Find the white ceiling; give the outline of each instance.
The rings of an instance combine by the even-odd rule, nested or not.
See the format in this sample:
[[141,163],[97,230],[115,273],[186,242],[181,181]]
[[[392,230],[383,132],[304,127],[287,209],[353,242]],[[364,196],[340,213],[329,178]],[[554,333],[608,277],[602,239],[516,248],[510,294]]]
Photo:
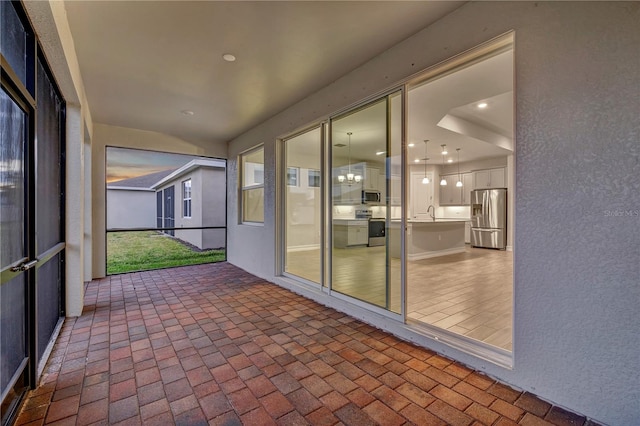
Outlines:
[[[353,69],[459,7],[464,1],[380,2],[318,2],[114,1],[66,1],[65,5],[93,118],[95,122],[167,133],[195,143],[224,143],[332,82]],[[233,53],[238,61],[229,64],[221,58],[224,53]],[[182,115],[183,110],[194,111],[193,115]]]

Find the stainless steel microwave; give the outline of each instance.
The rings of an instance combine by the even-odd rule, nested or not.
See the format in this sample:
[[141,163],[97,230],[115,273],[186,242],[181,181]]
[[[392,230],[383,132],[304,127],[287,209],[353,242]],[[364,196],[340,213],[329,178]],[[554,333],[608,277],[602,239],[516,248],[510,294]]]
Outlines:
[[380,204],[381,202],[381,195],[380,191],[368,190],[363,190],[362,193],[362,204]]

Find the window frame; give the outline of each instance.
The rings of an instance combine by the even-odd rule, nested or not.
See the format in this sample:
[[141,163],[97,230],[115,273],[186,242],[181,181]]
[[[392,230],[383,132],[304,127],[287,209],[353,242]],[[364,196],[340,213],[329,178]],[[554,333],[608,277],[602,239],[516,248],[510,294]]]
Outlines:
[[296,187],[300,186],[300,168],[298,167],[287,167],[287,174],[286,178],[287,182],[286,181],[287,186],[291,186]]
[[[190,178],[182,181],[182,217],[186,219],[192,219],[192,179]],[[187,182],[188,184],[188,192],[187,189]]]
[[[259,225],[264,225],[264,144],[261,144],[243,152],[238,155],[239,182],[238,183],[238,224]],[[263,206],[262,221],[252,220],[245,219],[245,193],[261,189],[262,189],[262,202]],[[252,169],[253,175],[252,184],[248,185],[244,185],[247,179],[245,174],[250,172],[245,166],[245,158],[251,155],[257,154],[261,150],[262,160],[262,166],[261,175],[257,175],[258,169]],[[258,176],[262,177],[261,182],[255,183]]]
[[308,187],[313,188],[320,188],[321,186],[321,174],[320,170],[316,169],[308,169],[307,179],[307,183]]

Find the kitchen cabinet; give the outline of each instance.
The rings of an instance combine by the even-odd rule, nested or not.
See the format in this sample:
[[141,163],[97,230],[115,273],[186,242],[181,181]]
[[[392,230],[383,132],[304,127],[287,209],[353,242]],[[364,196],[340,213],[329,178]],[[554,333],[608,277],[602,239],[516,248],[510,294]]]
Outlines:
[[381,204],[385,204],[386,202],[387,185],[385,172],[383,170],[378,176],[378,190],[380,191],[381,197]]
[[341,221],[334,221],[333,233],[334,247],[339,248],[344,248],[352,246],[360,246],[368,244],[368,220],[343,220]]
[[379,185],[379,180],[380,170],[377,168],[367,166],[363,169],[365,170],[364,183],[364,189],[369,190],[380,190]]
[[505,168],[501,167],[502,168],[497,168],[482,170],[478,170],[473,172],[473,185],[474,189],[481,189],[502,188],[506,188]]
[[463,187],[462,188],[462,205],[471,205],[471,192],[474,188],[473,187],[473,173],[463,173],[462,176]]
[[465,222],[465,242],[466,244],[470,244],[471,226],[471,222],[469,221],[467,222]]
[[463,186],[458,188],[456,184],[458,181],[458,174],[444,175],[440,176],[440,179],[445,179],[447,186],[439,185],[439,180],[438,182],[440,201],[440,206],[455,205],[470,205],[470,192],[472,188],[472,173],[464,173],[460,175]]
[[351,205],[358,205],[362,203],[362,192],[363,186],[361,181],[360,183],[344,184],[341,185],[341,197],[340,199],[342,204]]

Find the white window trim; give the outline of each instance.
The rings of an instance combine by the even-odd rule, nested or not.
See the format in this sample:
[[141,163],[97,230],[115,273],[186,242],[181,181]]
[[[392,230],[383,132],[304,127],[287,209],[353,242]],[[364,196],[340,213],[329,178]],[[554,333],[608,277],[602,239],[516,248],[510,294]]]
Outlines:
[[[244,192],[250,190],[264,188],[264,143],[255,147],[240,153],[238,156],[238,160],[239,177],[238,181],[239,185],[238,204],[238,223],[240,224],[256,226],[262,226],[265,221],[250,221],[244,219]],[[263,160],[263,178],[262,183],[255,184],[244,186],[245,179],[245,173],[243,161],[243,158],[259,150],[262,150]],[[264,203],[264,190],[263,192],[263,205]]]
[[[188,179],[182,182],[182,217],[186,219],[192,219],[192,182],[191,178]],[[189,209],[188,207],[189,212],[188,216],[185,211],[185,202],[188,201]],[[186,191],[186,187],[187,181],[189,184],[189,194],[187,199]]]

